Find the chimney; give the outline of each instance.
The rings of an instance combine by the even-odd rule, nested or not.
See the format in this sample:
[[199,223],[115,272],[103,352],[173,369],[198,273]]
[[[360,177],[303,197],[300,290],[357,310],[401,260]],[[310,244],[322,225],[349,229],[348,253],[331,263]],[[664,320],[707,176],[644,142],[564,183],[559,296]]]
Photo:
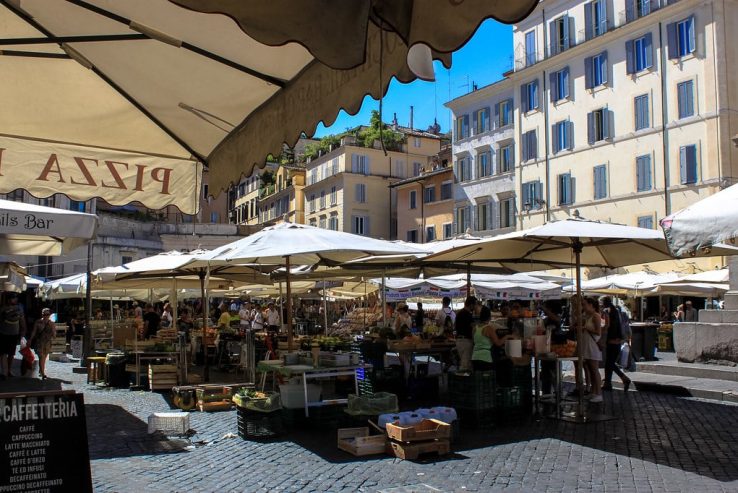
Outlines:
[[397,112],[393,113],[393,119],[392,123],[395,128],[396,128],[398,124],[397,115],[396,113]]
[[414,106],[411,105],[410,108],[410,120],[409,127],[411,130],[414,129]]

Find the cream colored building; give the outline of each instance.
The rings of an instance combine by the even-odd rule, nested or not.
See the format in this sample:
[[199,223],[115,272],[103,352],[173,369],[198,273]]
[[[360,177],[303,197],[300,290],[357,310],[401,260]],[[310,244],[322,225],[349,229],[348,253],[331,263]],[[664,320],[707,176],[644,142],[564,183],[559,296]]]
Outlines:
[[[580,1],[544,0],[528,18],[513,27],[515,66],[505,79],[514,86],[518,230],[571,216],[577,209],[582,217],[657,229],[661,218],[734,183],[738,172],[738,149],[733,147],[730,138],[738,127],[738,86],[734,69],[738,60],[738,1],[608,0]],[[489,92],[487,98],[495,98],[497,84],[479,90]],[[705,269],[714,267],[715,259],[703,261]]]
[[395,126],[394,129],[406,135],[407,141],[400,151],[383,151],[377,147],[369,148],[356,145],[354,137],[344,135],[339,146],[306,164],[305,209],[306,223],[314,226],[379,238],[388,239],[396,237],[396,198],[388,186],[401,179],[420,174],[431,156],[439,153],[441,140],[438,135]]
[[231,188],[229,200],[230,205],[229,209],[229,222],[241,225],[256,226],[260,224],[259,208],[260,204],[261,177],[264,172],[268,171],[272,174],[276,172],[279,166],[277,163],[267,163],[264,168],[255,168],[250,176],[242,178],[238,185]]
[[292,165],[280,165],[273,177],[273,183],[261,188],[259,198],[259,223],[266,226],[284,222],[285,218],[292,223],[304,224],[305,219],[304,210],[304,198],[303,189],[305,185],[305,168]]

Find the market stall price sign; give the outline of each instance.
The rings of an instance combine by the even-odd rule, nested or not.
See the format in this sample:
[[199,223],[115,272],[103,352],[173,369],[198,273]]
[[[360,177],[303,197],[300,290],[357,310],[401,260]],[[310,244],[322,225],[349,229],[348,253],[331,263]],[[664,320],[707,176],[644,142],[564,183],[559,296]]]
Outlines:
[[90,466],[83,396],[72,391],[28,393],[22,395],[0,394],[0,480],[0,492],[92,492]]

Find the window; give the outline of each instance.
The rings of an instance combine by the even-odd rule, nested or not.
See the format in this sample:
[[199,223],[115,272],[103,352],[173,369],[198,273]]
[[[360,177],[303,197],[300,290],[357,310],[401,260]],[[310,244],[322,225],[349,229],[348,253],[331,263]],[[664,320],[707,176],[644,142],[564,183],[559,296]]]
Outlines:
[[531,130],[524,133],[522,141],[522,160],[525,161],[537,159],[537,139],[536,130]]
[[569,205],[573,203],[573,195],[574,189],[573,183],[574,179],[572,178],[570,173],[566,173],[558,175],[558,205]]
[[648,33],[643,36],[635,40],[627,41],[625,45],[626,49],[626,74],[634,74],[652,67],[653,63],[652,33]]
[[246,184],[244,183],[240,183],[238,186],[238,196],[239,198],[245,195],[245,188]]
[[421,146],[421,139],[418,137],[413,137],[413,146],[416,148],[420,148]]
[[[320,209],[324,209],[326,206],[326,199],[325,192],[323,189],[320,193]],[[358,197],[357,200],[358,202]]]
[[422,171],[422,163],[418,162],[414,162],[413,165],[413,176],[416,177],[420,175]]
[[444,223],[443,226],[444,239],[452,238],[453,234],[453,224],[451,223]]
[[321,215],[319,219],[319,227],[323,229],[327,229],[326,228],[327,219],[325,215]]
[[565,67],[564,69],[554,72],[550,76],[551,80],[550,80],[553,102],[560,101],[569,98],[569,68]]
[[330,230],[337,231],[338,229],[338,217],[336,214],[332,214],[329,218],[328,226]]
[[366,202],[366,185],[363,183],[357,183],[356,186],[356,201],[361,204],[367,203]]
[[585,88],[590,89],[604,85],[608,83],[608,64],[607,53],[606,51],[592,57],[585,58]]
[[418,242],[418,231],[416,230],[408,230],[406,234],[406,240],[407,242],[416,243]]
[[219,218],[219,216],[218,212],[211,212],[210,217],[210,222],[213,223],[217,223]]
[[412,189],[409,193],[409,209],[416,209],[417,205],[417,191],[413,190]]
[[486,107],[478,110],[473,114],[473,118],[474,130],[475,134],[480,134],[486,132],[490,130],[490,108]]
[[208,184],[203,184],[202,187],[203,195],[203,199],[208,200],[209,194],[208,196],[209,187],[208,189]]
[[555,55],[568,49],[570,45],[570,28],[569,30],[570,18],[567,16],[563,16],[552,21],[550,29],[550,55]]
[[512,100],[508,99],[499,103],[495,104],[496,120],[499,127],[503,127],[509,125],[513,123],[512,118]]
[[454,184],[449,181],[441,183],[441,200],[448,200],[453,196]]
[[470,207],[468,206],[457,208],[456,213],[456,222],[457,228],[456,230],[457,234],[464,234],[470,226]]
[[635,129],[636,131],[648,128],[650,126],[649,109],[649,98],[648,93],[640,96],[635,97],[634,101],[635,123]]
[[612,137],[611,130],[611,126],[612,112],[606,108],[602,108],[591,112],[588,115],[588,139],[589,145]]
[[405,161],[398,160],[393,162],[393,173],[395,177],[404,178],[406,177]]
[[697,145],[680,146],[680,175],[682,184],[692,184],[697,182]]
[[315,194],[311,194],[308,201],[308,208],[311,213],[315,211],[315,200],[316,198]]
[[430,203],[435,202],[435,187],[433,186],[429,186],[424,189],[424,203]]
[[436,239],[436,235],[435,226],[427,226],[426,229],[426,237],[425,241],[428,242],[434,241]]
[[330,202],[331,206],[335,206],[337,203],[337,193],[336,186],[332,186],[331,188],[330,195]]
[[513,146],[511,143],[500,148],[498,153],[499,167],[499,172],[504,173],[512,171],[514,167],[514,159]]
[[542,193],[542,183],[539,181],[530,181],[532,182],[527,182],[522,185],[522,205],[525,210],[540,209],[543,204]]
[[469,115],[465,115],[457,117],[456,122],[456,133],[455,131],[456,140],[464,139],[469,137]]
[[608,196],[607,183],[607,165],[598,165],[593,168],[594,182],[594,200],[603,199]]
[[[85,212],[86,208],[86,203],[83,201],[79,201],[71,200],[70,198],[69,205],[69,210],[80,212]],[[20,191],[22,198],[22,191]],[[207,187],[207,184],[203,186]],[[211,220],[211,222],[215,222],[213,221]]]
[[457,177],[459,182],[467,181],[472,179],[472,175],[471,162],[470,158],[460,158],[457,163]]
[[477,177],[480,178],[486,177],[492,175],[492,170],[491,155],[490,151],[480,152],[477,156],[478,168],[478,173]]
[[360,235],[369,236],[369,217],[365,216],[352,216],[352,233]]
[[534,65],[537,61],[536,44],[536,35],[535,30],[531,30],[525,34],[525,62],[526,66]]
[[515,226],[515,198],[508,198],[500,201],[499,220],[500,228],[509,228]]
[[595,0],[586,4],[585,5],[585,38],[588,40],[601,35],[607,32],[608,26],[606,0]]
[[339,173],[339,159],[337,158],[333,158],[331,162],[331,167],[332,175],[335,175]]
[[652,188],[651,155],[643,155],[636,158],[637,192],[650,191]]
[[680,83],[677,85],[678,101],[678,111],[679,119],[690,117],[694,115],[694,84],[692,80]]
[[538,80],[535,80],[521,86],[521,98],[522,112],[525,113],[535,110],[539,107],[538,98]]
[[647,215],[649,216],[641,216],[637,218],[638,227],[643,228],[650,229],[654,229],[654,225],[653,216]]
[[310,170],[310,175],[308,183],[309,185],[314,184],[318,181],[318,169],[317,167]]
[[668,55],[670,59],[677,59],[685,56],[694,53],[696,49],[696,45],[694,15],[678,22],[667,25],[667,35],[669,48]]
[[573,147],[573,125],[571,121],[563,121],[553,124],[553,139],[552,143],[553,147],[553,152],[556,153],[562,150],[571,150]]
[[369,175],[369,160],[368,156],[364,155],[360,155],[354,154],[352,157],[352,172],[358,174]]
[[133,257],[131,256],[122,256],[121,261],[122,265],[123,264],[131,263],[133,261]]
[[489,227],[489,203],[481,203],[476,205],[476,231],[486,231]]
[[659,0],[628,0],[626,3],[626,22],[629,22],[647,15],[657,8],[659,5]]

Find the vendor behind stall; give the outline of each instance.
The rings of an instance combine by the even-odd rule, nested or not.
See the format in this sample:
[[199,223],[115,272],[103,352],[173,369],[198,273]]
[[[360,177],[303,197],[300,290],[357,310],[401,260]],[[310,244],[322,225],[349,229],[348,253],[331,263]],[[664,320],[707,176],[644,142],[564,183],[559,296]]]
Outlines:
[[464,306],[456,315],[455,325],[456,339],[456,347],[460,360],[459,371],[464,372],[471,371],[472,367],[471,363],[473,348],[473,329],[474,313],[476,309],[477,299],[473,296],[468,296],[465,301]]
[[439,332],[434,335],[439,336],[446,334],[450,334],[453,330],[454,324],[455,324],[456,314],[451,307],[451,297],[445,296],[442,300],[442,308],[437,312],[435,320]]
[[280,330],[281,324],[281,320],[279,312],[277,311],[273,302],[269,302],[266,315],[266,319],[269,330],[277,332]]
[[409,334],[412,327],[412,320],[409,314],[408,307],[406,304],[402,304],[398,307],[395,319],[393,325],[393,330],[395,334],[399,339]]
[[146,311],[143,316],[144,328],[144,338],[149,339],[156,336],[158,330],[160,325],[160,316],[156,313],[152,304],[148,303],[146,306]]

